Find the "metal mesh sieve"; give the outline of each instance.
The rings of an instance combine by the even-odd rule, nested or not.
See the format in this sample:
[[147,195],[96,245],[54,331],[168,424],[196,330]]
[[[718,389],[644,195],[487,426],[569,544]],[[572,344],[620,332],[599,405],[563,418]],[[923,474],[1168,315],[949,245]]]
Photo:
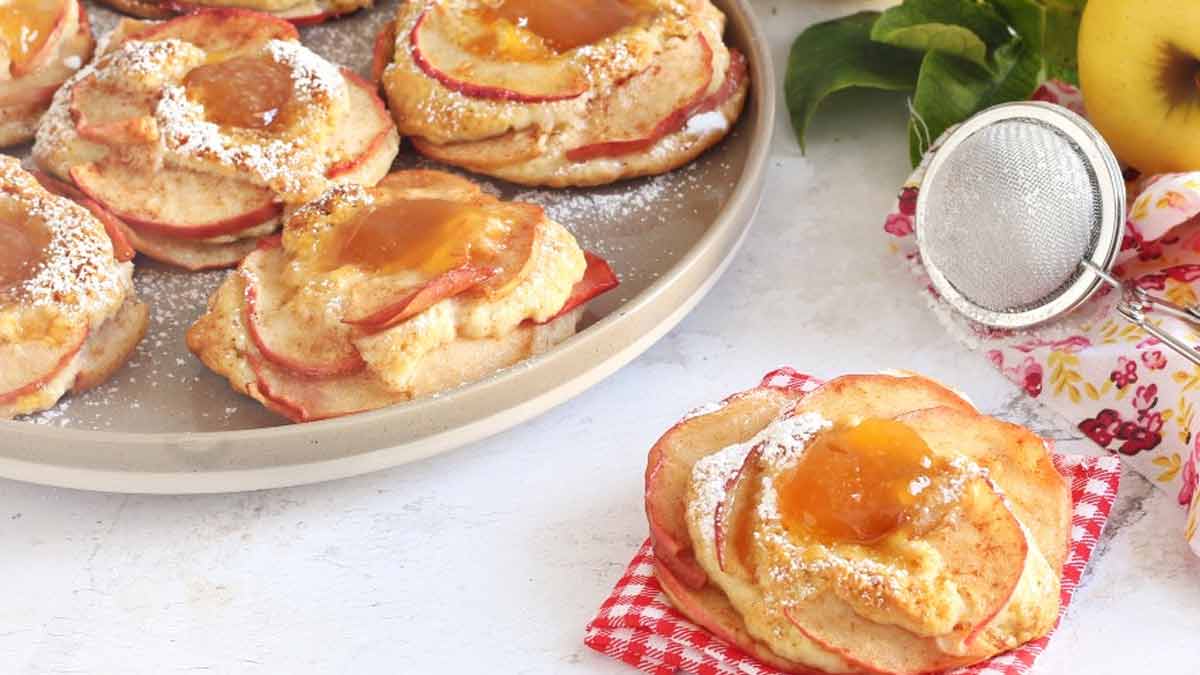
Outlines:
[[1022,327],[1045,321],[1079,304],[1103,282],[1086,268],[1089,263],[1107,270],[1119,242],[1124,201],[1123,180],[1115,161],[1088,123],[1064,109],[1033,103],[1003,105],[982,112],[948,135],[929,166],[918,197],[916,227],[922,258],[938,291],[958,310],[981,323],[1003,327]]
[[931,193],[923,222],[928,245],[925,253],[927,262],[937,266],[950,284],[973,303],[998,312],[1010,312],[1040,305],[1065,290],[1081,273],[1080,262],[1088,256],[1098,240],[1100,209],[1095,177],[1070,140],[1043,124],[1027,119],[1011,119],[988,126],[967,137],[926,186]]

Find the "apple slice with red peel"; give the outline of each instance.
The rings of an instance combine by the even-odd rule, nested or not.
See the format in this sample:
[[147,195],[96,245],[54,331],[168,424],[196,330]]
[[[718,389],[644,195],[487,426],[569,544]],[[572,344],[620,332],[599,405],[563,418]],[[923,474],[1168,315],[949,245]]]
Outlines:
[[799,631],[822,647],[854,665],[872,672],[894,675],[913,675],[944,670],[976,660],[969,652],[947,653],[946,646],[967,643],[1007,605],[1023,574],[1030,549],[1023,528],[1002,497],[986,479],[976,479],[968,483],[959,517],[944,521],[921,538],[936,550],[943,562],[943,574],[953,581],[964,606],[959,622],[961,627],[952,634],[935,638],[921,637],[899,626],[879,623],[863,617],[831,591],[822,592],[788,609],[786,615]]
[[234,234],[263,224],[282,215],[282,206],[269,190],[225,177],[182,169],[164,167],[156,171],[138,171],[116,161],[106,160],[72,167],[69,174],[81,191],[126,223],[143,232],[184,239],[203,239]]
[[[331,18],[357,11],[357,8],[338,12],[324,2],[309,1],[280,11],[269,12],[269,16],[285,20],[296,26],[307,26],[319,24]],[[169,0],[165,4],[172,11],[182,14],[187,14],[207,10],[214,9],[214,6],[197,3],[191,3]]]
[[254,238],[247,238],[225,243],[212,243],[164,236],[149,232],[140,232],[135,228],[122,224],[124,235],[136,251],[152,259],[192,271],[199,271],[229,268],[238,265],[244,257],[256,248],[258,240]]
[[0,369],[0,405],[10,404],[25,396],[33,393],[62,372],[79,353],[86,341],[88,333],[87,326],[71,325],[72,332],[56,344],[51,345],[37,339],[26,341],[0,343],[0,362],[6,365]]
[[1035,542],[1053,570],[1060,573],[1068,551],[1071,522],[1071,506],[1069,486],[1055,467],[1045,441],[1024,427],[959,409],[939,407],[910,413],[896,419],[917,432],[933,450],[945,449],[968,457],[988,470],[990,478],[1002,489],[1018,518],[1030,531]]
[[620,281],[606,260],[589,251],[583,251],[587,265],[583,278],[575,284],[566,302],[559,312],[542,323],[549,323],[600,295],[618,286]]
[[824,383],[811,392],[796,409],[796,414],[815,412],[837,425],[853,420],[867,418],[880,418],[889,419],[915,411],[940,407],[948,407],[972,413],[977,412],[973,406],[956,393],[937,382],[921,376],[900,376],[885,374],[853,374],[835,378]]
[[449,37],[453,32],[446,27],[450,21],[443,9],[436,5],[425,9],[412,28],[409,39],[412,58],[420,70],[449,89],[474,98],[530,103],[561,101],[577,98],[589,89],[588,81],[580,67],[563,58],[552,58],[541,61],[502,61],[471,53]]
[[59,180],[40,170],[32,170],[31,173],[45,189],[53,194],[70,199],[87,209],[102,223],[113,245],[115,259],[121,262],[126,262],[135,258],[136,252],[127,237],[124,225],[113,215],[93,200],[89,198],[72,185]]
[[0,81],[0,106],[5,107],[36,104],[48,102],[63,82],[72,76],[77,70],[66,65],[77,57],[80,63],[86,63],[91,57],[94,44],[89,27],[85,8],[77,0],[72,0],[65,5],[66,11],[65,18],[60,21],[62,34],[55,37],[53,51],[49,51],[50,40],[42,51],[48,58],[37,67],[24,72],[21,77]]
[[[488,270],[488,275],[479,284],[479,290],[488,298],[504,297],[532,273],[535,261],[534,253],[538,250],[545,235],[545,210],[540,206],[528,203],[496,202],[486,208],[495,213],[505,215],[510,227],[506,240],[500,245],[489,251],[489,255],[473,259],[473,263]],[[476,246],[476,256],[482,247]]]
[[745,580],[751,579],[756,575],[745,559],[745,547],[750,540],[753,524],[752,517],[763,474],[759,462],[762,451],[761,444],[751,449],[734,475],[729,478],[724,487],[724,494],[714,510],[714,549],[718,567],[723,571]]
[[729,397],[720,410],[706,415],[685,419],[666,432],[650,450],[645,477],[645,504],[655,555],[684,586],[691,588],[702,588],[708,576],[695,560],[685,515],[687,493],[693,467],[698,460],[731,445],[746,442],[795,404],[804,394],[788,390],[758,388]]
[[413,147],[422,154],[438,161],[475,170],[484,170],[507,166],[531,160],[539,156],[542,152],[541,143],[542,133],[536,126],[524,129],[515,130],[490,138],[481,140],[441,144],[432,142],[420,137],[410,137]]
[[393,59],[395,50],[396,34],[396,26],[395,21],[386,22],[376,36],[373,46],[371,69],[371,80],[376,87],[380,86],[384,72]]
[[91,75],[75,83],[71,88],[68,108],[77,132],[85,139],[109,146],[132,144],[141,144],[157,140],[157,129],[153,116],[154,103],[151,99],[139,97],[99,81],[95,75]]
[[407,399],[405,395],[386,390],[367,372],[328,378],[315,378],[302,376],[273,364],[254,350],[246,355],[255,376],[257,388],[270,408],[295,422],[305,422],[347,415],[387,406]]
[[654,573],[664,593],[675,608],[693,622],[722,640],[746,652],[762,662],[782,672],[798,675],[820,675],[824,674],[778,656],[766,645],[752,637],[746,629],[742,618],[720,589],[711,586],[700,588],[684,584],[660,559],[656,559],[654,567]]
[[262,355],[274,364],[303,377],[329,377],[354,373],[363,369],[366,365],[351,341],[352,333],[349,327],[306,316],[287,304],[286,290],[276,281],[282,277],[286,261],[276,240],[274,246],[262,243],[244,259],[239,270],[245,283],[244,319],[248,333]]
[[600,108],[587,116],[596,125],[588,132],[594,141],[567,151],[568,160],[583,161],[599,157],[616,156],[646,150],[661,138],[682,128],[705,100],[713,75],[713,55],[711,47],[701,32],[671,44],[651,66],[630,78],[618,87],[605,99],[594,103]]
[[36,52],[22,63],[11,62],[11,75],[15,78],[20,78],[48,65],[58,52],[63,40],[67,37],[67,28],[71,21],[73,15],[79,13],[78,0],[60,0],[54,25]]
[[268,14],[235,8],[219,8],[215,9],[201,9],[161,23],[154,24],[129,36],[129,40],[150,41],[177,39],[194,44],[207,52],[233,56],[248,48],[255,48],[273,39],[299,41],[298,31],[292,23]]
[[348,86],[351,119],[338,126],[334,133],[329,154],[336,159],[327,170],[326,176],[333,180],[371,185],[386,175],[398,151],[400,138],[388,110],[377,92],[377,88],[348,69],[341,69]]
[[[350,303],[354,313],[347,316],[343,322],[372,333],[390,328],[419,314],[440,301],[460,294],[475,287],[488,278],[489,271],[470,264],[465,264],[449,270],[418,286],[405,285],[397,289],[390,289],[386,283],[365,283],[352,291]],[[382,302],[373,302],[371,298],[380,298]]]

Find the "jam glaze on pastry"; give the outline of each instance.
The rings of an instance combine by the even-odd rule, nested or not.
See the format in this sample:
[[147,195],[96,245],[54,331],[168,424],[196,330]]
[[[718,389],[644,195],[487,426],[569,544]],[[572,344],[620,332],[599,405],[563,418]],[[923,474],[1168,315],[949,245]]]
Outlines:
[[289,21],[298,26],[313,25],[371,6],[373,0],[100,0],[119,11],[145,19],[167,19],[179,15],[206,9],[236,8],[264,13]]
[[196,12],[164,23],[123,21],[106,40],[97,61],[81,70],[60,89],[39,128],[32,156],[43,170],[79,189],[123,224],[136,250],[148,256],[192,270],[232,266],[277,228],[284,211],[317,197],[334,183],[373,184],[385,175],[398,150],[399,138],[381,100],[370,85],[348,71],[327,62],[300,44],[295,27],[285,21],[239,9]]
[[725,16],[707,0],[442,0],[402,3],[396,19],[378,35],[374,67],[399,128],[423,155],[517,183],[548,186],[597,185],[637,176],[661,173],[685,164],[725,136],[740,113],[749,87],[745,57],[723,43]]
[[286,221],[281,240],[263,242],[214,293],[207,311],[186,334],[189,347],[209,368],[228,378],[233,386],[293,421],[307,421],[378,408],[457,386],[546,350],[573,334],[586,301],[616,285],[616,279],[604,261],[581,250],[570,233],[533,204],[501,202],[464,179],[437,171],[402,171],[389,175],[375,187],[339,186],[299,209]]
[[0,419],[51,408],[67,392],[79,393],[104,381],[126,361],[146,331],[148,308],[135,297],[132,281],[132,250],[122,243],[120,231],[107,232],[104,224],[81,206],[48,192],[13,158],[0,155]]
[[981,415],[959,394],[920,376],[879,374],[838,377],[808,393],[762,387],[728,399],[718,411],[682,421],[655,444],[647,470],[646,502],[657,563],[655,572],[674,605],[694,621],[773,666],[789,672],[866,673],[926,673],[976,663],[1048,633],[1058,617],[1059,588],[1070,523],[1070,492],[1051,462],[1045,442],[1024,428]]
[[91,58],[94,44],[85,9],[78,0],[14,0],[0,7],[0,147],[23,143],[32,139],[39,119],[49,106],[57,88]]

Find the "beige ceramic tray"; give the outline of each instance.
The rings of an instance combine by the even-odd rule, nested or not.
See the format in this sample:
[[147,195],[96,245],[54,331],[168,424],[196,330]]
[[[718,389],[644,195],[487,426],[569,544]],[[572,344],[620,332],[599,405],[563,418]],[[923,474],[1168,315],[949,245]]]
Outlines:
[[[534,191],[490,181],[505,196],[544,203],[551,215],[572,229],[583,245],[606,256],[622,279],[622,287],[591,303],[580,333],[552,351],[483,380],[434,397],[350,417],[290,426],[204,369],[184,346],[183,334],[225,272],[180,274],[139,259],[137,282],[142,296],[152,304],[152,326],[132,362],[108,384],[32,418],[0,423],[0,477],[93,490],[169,493],[238,491],[320,481],[382,469],[442,452],[509,428],[576,395],[634,358],[670,329],[700,300],[725,268],[746,233],[759,202],[774,111],[774,77],[764,37],[745,0],[716,0],[729,17],[728,39],[749,56],[753,86],[750,102],[733,134],[693,164],[669,175],[590,190]],[[301,30],[304,42],[328,58],[367,72],[374,33],[394,12],[396,0],[389,0],[354,16]],[[89,4],[98,34],[108,31],[117,18],[114,13]],[[396,166],[423,164],[405,147]]]

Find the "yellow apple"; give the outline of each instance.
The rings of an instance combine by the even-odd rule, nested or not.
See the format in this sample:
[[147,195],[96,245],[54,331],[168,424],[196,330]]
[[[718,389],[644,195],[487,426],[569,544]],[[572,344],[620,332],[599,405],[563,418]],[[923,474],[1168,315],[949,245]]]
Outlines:
[[1089,0],[1084,13],[1078,39],[1079,75],[1088,116],[1122,161],[1145,173],[1158,173],[1200,170],[1200,3],[1193,0]]

